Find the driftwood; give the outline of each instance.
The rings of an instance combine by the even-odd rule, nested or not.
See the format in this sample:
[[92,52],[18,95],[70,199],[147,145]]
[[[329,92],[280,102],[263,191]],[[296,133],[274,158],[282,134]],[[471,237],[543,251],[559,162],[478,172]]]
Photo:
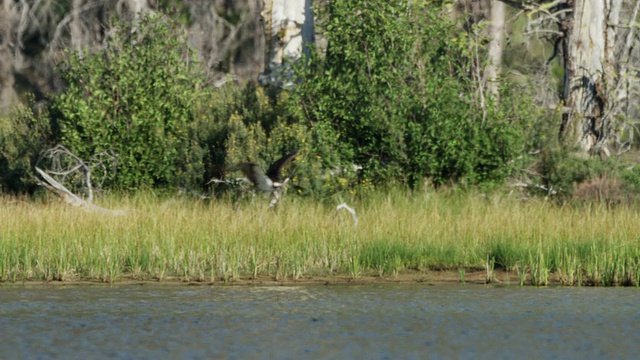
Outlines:
[[[76,155],[62,145],[58,145],[48,150],[43,152],[36,166],[41,169],[45,169],[48,175],[54,177],[56,181],[66,186],[68,190],[77,194],[84,194],[88,202],[93,202],[94,185],[93,187],[94,180],[97,180],[97,186],[100,187],[106,178],[108,173],[115,173],[116,169],[117,159],[115,155],[109,152],[102,152],[95,155],[87,162]],[[94,170],[99,170],[97,178],[94,179]]]
[[[66,203],[75,207],[81,207],[88,210],[96,211],[116,215],[123,215],[124,211],[106,209],[93,204],[93,192],[91,168],[96,166],[100,166],[106,169],[104,158],[116,159],[108,154],[98,154],[99,160],[88,164],[70,151],[62,145],[59,145],[44,152],[42,158],[48,160],[51,169],[46,171],[37,166],[35,168],[40,177],[37,180],[38,184],[44,187],[60,198]],[[77,195],[62,184],[71,181],[72,186],[76,179],[83,184],[81,191],[86,192],[86,200]],[[58,176],[61,180],[54,179],[51,175]]]
[[119,210],[112,210],[100,207],[79,197],[70,191],[64,186],[58,182],[41,169],[36,167],[36,171],[41,175],[42,180],[38,179],[39,185],[43,186],[59,197],[65,202],[75,207],[81,207],[88,210],[97,211],[114,215],[123,215],[125,211]]

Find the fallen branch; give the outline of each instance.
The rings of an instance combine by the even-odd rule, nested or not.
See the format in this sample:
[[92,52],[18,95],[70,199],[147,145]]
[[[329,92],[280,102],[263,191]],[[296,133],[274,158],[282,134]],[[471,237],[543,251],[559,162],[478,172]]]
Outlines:
[[[41,178],[37,178],[38,184],[46,188],[60,198],[66,203],[75,207],[81,207],[88,210],[97,211],[117,215],[123,215],[124,211],[106,209],[93,204],[92,167],[101,167],[106,174],[106,162],[115,162],[115,157],[107,153],[100,153],[93,157],[88,163],[73,153],[62,145],[58,145],[42,153],[41,159],[48,162],[49,168],[46,172],[36,165],[35,169]],[[78,190],[84,192],[87,196],[86,200],[67,188],[63,183],[73,186],[78,183],[82,184]],[[54,180],[53,175],[59,178]]]
[[74,194],[65,187],[50,176],[44,171],[37,167],[36,166],[35,170],[39,173],[43,180],[38,179],[38,183],[52,192],[59,197],[65,202],[75,207],[81,207],[88,210],[97,211],[114,215],[123,215],[125,212],[121,210],[114,210],[106,209],[84,200]]
[[[78,194],[85,194],[88,202],[92,203],[94,198],[93,171],[98,169],[97,184],[99,188],[108,176],[105,175],[111,171],[108,168],[107,164],[113,165],[112,172],[115,173],[115,165],[117,162],[117,158],[108,152],[102,152],[95,155],[87,162],[71,152],[71,151],[62,145],[58,145],[43,152],[36,166],[42,168],[46,169],[48,175],[54,177],[57,182],[65,185],[70,192]],[[45,166],[39,165],[43,162],[47,162]]]

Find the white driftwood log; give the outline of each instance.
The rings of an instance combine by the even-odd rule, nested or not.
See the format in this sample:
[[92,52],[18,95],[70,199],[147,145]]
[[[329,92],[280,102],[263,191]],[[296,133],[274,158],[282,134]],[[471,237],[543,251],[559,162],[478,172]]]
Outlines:
[[82,199],[70,191],[64,186],[58,182],[41,169],[37,167],[35,169],[42,178],[42,180],[39,179],[39,184],[52,192],[59,197],[65,202],[75,207],[80,207],[87,210],[97,211],[114,215],[123,215],[125,212],[121,210],[112,210],[101,207]]

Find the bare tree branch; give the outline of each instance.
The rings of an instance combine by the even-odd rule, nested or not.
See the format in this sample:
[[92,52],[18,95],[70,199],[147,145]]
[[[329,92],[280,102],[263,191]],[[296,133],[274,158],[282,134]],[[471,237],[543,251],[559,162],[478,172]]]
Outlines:
[[106,152],[100,153],[94,156],[89,163],[86,162],[62,145],[58,145],[42,153],[39,163],[46,162],[48,165],[48,172],[53,175],[58,177],[58,183],[66,183],[73,188],[86,193],[88,202],[92,204],[94,197],[94,188],[92,182],[92,169],[100,169],[102,174],[99,184],[101,185],[109,172],[107,166],[110,162],[112,165],[111,171],[115,172],[116,157]]
[[122,210],[112,210],[100,207],[84,200],[74,194],[65,187],[39,168],[35,168],[44,181],[38,180],[39,184],[51,191],[62,199],[67,203],[75,207],[81,207],[88,210],[96,211],[116,215],[122,215],[126,213]]

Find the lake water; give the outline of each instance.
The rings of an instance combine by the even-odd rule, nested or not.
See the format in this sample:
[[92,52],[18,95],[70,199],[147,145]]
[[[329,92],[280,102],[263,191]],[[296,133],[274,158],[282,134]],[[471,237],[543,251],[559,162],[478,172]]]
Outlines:
[[492,358],[631,359],[640,357],[640,288],[560,288],[457,286],[324,286],[298,287],[236,287],[121,285],[117,286],[56,286],[0,287],[0,358],[5,359],[306,359],[411,359]]

